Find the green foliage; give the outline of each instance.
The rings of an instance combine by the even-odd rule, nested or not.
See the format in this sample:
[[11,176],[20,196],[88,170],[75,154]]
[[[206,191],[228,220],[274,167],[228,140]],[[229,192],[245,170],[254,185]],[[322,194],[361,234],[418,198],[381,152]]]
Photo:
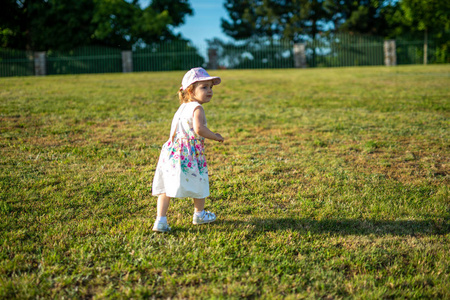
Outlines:
[[414,30],[423,31],[428,30],[438,32],[450,31],[450,4],[448,1],[428,0],[403,0],[399,3],[402,9],[404,23]]
[[273,1],[256,1],[248,0],[244,1],[234,0],[226,0],[224,5],[228,12],[230,21],[226,19],[221,20],[224,33],[237,40],[260,37],[280,38],[281,37],[295,41],[303,40],[302,35],[308,35],[313,38],[320,30],[325,30],[327,21],[331,18],[330,12],[326,9],[324,1],[316,0]]
[[170,37],[171,35],[167,28],[169,24],[174,23],[167,10],[159,12],[156,11],[150,6],[142,10],[137,3],[131,3],[121,0],[108,1],[96,0],[96,9],[91,22],[97,25],[94,34],[95,39],[100,41],[104,44],[110,46],[125,49],[129,49],[139,41],[149,43]]
[[361,1],[309,0],[279,1],[246,1],[226,0],[225,6],[230,16],[230,21],[223,19],[222,24],[225,33],[235,39],[243,39],[257,36],[270,37],[281,37],[299,42],[307,37],[313,39],[321,32],[333,30],[334,31],[382,35],[386,34],[386,25],[385,15],[389,7],[396,7],[396,1],[393,5],[387,2],[382,6],[378,0]]
[[290,1],[278,0],[266,1],[248,0],[244,1],[232,0],[227,0],[224,5],[229,14],[229,19],[222,19],[222,26],[224,33],[236,40],[241,40],[259,38],[284,38],[295,42],[310,41],[319,38],[324,34],[344,33],[355,34],[369,34],[386,38],[396,38],[403,35],[412,33],[415,38],[423,39],[423,33],[425,29],[438,48],[439,62],[449,62],[448,54],[450,30],[450,6],[449,1],[430,0],[412,0],[390,1],[368,0],[296,0]]
[[82,46],[94,44],[124,49],[131,49],[131,46],[137,43],[151,43],[156,41],[181,38],[174,35],[171,28],[181,25],[184,21],[184,15],[193,13],[188,3],[184,0],[174,1],[156,1],[144,9],[136,1],[114,0],[69,0],[33,1],[29,0],[19,1],[7,0],[5,5],[9,7],[8,13],[15,12],[14,18],[8,15],[4,18],[0,18],[0,39],[3,47],[35,50],[70,50]]
[[420,37],[426,42],[430,40],[437,44],[438,49],[437,52],[438,62],[445,63],[450,62],[450,55],[448,50],[450,47],[450,4],[448,1],[426,0],[404,0],[400,2],[401,9],[401,13],[397,14],[396,18],[401,20],[400,30],[404,32],[408,32],[415,37]]
[[189,0],[180,0],[176,1],[170,0],[152,0],[150,4],[150,8],[156,12],[159,13],[163,12],[167,12],[171,19],[171,24],[174,26],[179,26],[185,23],[185,19],[184,21],[186,15],[192,15],[193,11],[190,6]]
[[174,231],[170,234],[154,234],[151,229],[156,213],[156,198],[151,195],[151,183],[162,144],[167,140],[173,115],[178,106],[177,91],[184,72],[171,72],[0,78],[0,298],[11,299],[43,298],[48,299],[124,298],[221,299],[263,298],[268,299],[387,299],[398,298],[449,299],[450,204],[449,199],[449,65],[425,66],[352,68],[213,71],[224,80],[215,89],[214,99],[205,108],[209,127],[227,138],[224,144],[207,141],[206,153],[210,172],[211,195],[207,200],[207,208],[219,215],[216,223],[197,227],[192,224],[193,205],[190,199],[173,199],[167,218]]

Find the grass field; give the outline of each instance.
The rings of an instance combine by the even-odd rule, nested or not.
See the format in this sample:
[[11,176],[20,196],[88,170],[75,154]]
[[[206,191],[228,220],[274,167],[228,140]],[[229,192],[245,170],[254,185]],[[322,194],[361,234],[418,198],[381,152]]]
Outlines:
[[156,213],[156,198],[151,196],[151,185],[161,145],[168,139],[171,119],[178,106],[176,95],[184,72],[177,72],[0,78],[0,298],[158,298],[187,299],[220,298],[228,299],[249,298],[284,299],[318,298],[333,299],[450,298],[450,65],[283,70],[209,71],[222,77],[222,84],[216,87],[212,102],[204,106],[210,129],[227,138],[223,145],[208,140],[206,151],[210,174],[211,195],[207,200],[207,208],[219,215],[216,223],[197,227],[192,224],[192,199],[173,199],[168,218],[173,233],[155,235],[151,230]]

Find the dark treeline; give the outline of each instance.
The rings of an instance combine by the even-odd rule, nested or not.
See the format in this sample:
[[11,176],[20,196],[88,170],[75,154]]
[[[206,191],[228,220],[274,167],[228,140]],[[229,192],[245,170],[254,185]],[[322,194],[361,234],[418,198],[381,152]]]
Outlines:
[[[324,35],[337,33],[360,34],[368,34],[388,38],[407,37],[427,41],[432,39],[443,54],[450,52],[450,1],[434,0],[224,0],[224,6],[228,13],[228,17],[220,22],[224,33],[237,41],[262,38],[281,38],[296,42],[315,39]],[[173,29],[183,24],[186,17],[194,13],[188,0],[151,0],[147,7],[142,7],[138,0],[3,0],[0,12],[0,43],[2,47],[37,51],[66,50],[81,46],[96,45],[107,46],[122,49],[130,49],[159,42],[176,41],[188,42],[179,34],[174,34]],[[446,63],[450,59],[448,53],[442,61]],[[209,45],[217,44],[218,40],[212,40]]]
[[[284,38],[295,42],[310,41],[327,35],[339,33],[356,34],[368,34],[383,37],[389,39],[399,37],[425,41],[432,40],[442,54],[441,62],[450,62],[450,1],[434,0],[226,0],[224,5],[228,12],[229,18],[220,20],[224,33],[236,40],[243,40],[263,38]],[[217,45],[221,42],[216,39],[211,41],[209,45]]]
[[174,34],[173,28],[183,24],[187,15],[192,15],[193,11],[188,0],[154,0],[146,7],[141,7],[138,0],[127,1],[121,0],[2,0],[0,12],[0,42],[2,47],[39,51],[72,49],[80,46],[99,45],[123,49],[129,49],[133,46],[173,40],[182,40],[182,36]]
[[318,34],[326,32],[369,34],[391,38],[405,33],[423,36],[425,32],[441,37],[449,33],[450,25],[450,1],[436,0],[287,0],[225,0],[225,7],[229,14],[229,20],[222,19],[222,28],[227,35],[236,39],[265,36],[274,37],[283,37],[295,41],[300,41],[306,38],[314,38]]

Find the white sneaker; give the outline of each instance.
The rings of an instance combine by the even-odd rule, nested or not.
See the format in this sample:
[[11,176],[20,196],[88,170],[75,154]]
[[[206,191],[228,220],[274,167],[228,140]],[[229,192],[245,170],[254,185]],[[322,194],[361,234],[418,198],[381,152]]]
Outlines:
[[215,221],[216,219],[216,217],[214,213],[208,211],[204,211],[204,212],[201,217],[194,214],[193,219],[193,224],[197,225],[202,224],[210,223]]
[[163,223],[156,221],[155,222],[152,230],[156,232],[160,232],[164,233],[166,232],[170,232],[171,229],[168,223]]

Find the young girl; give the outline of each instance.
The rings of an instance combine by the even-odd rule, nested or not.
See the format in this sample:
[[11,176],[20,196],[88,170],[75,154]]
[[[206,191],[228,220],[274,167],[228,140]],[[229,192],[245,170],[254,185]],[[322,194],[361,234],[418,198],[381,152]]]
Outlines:
[[221,83],[220,77],[212,77],[202,68],[193,68],[184,75],[181,88],[178,93],[181,105],[173,118],[169,140],[163,145],[153,181],[152,194],[158,196],[157,207],[157,218],[154,224],[153,231],[162,232],[170,231],[166,216],[171,197],[180,198],[190,197],[194,199],[194,209],[193,224],[202,224],[214,222],[216,218],[215,214],[204,210],[205,199],[209,194],[209,186],[208,171],[204,153],[204,142],[205,138],[223,143],[224,139],[219,133],[214,133],[208,129],[202,104],[210,102],[213,95],[212,87]]

